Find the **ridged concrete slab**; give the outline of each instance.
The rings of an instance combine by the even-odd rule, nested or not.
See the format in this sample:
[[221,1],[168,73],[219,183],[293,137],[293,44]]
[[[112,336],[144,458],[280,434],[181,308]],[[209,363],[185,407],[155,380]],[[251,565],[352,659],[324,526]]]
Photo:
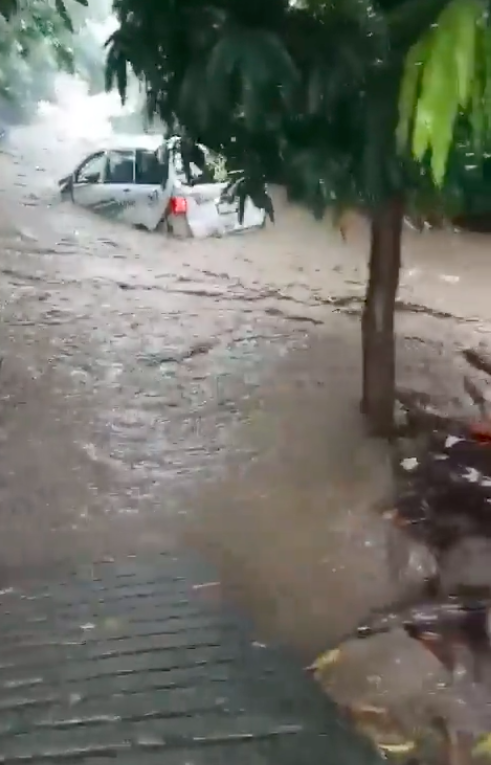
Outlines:
[[376,765],[379,757],[341,720],[335,708],[295,664],[281,653],[252,642],[242,621],[210,604],[205,594],[214,589],[200,586],[210,581],[211,572],[194,561],[163,555],[143,563],[134,559],[96,564],[67,578],[63,583],[48,583],[28,590],[8,589],[0,594],[0,764],[84,762],[105,765],[115,761],[125,765],[270,765],[356,765]]

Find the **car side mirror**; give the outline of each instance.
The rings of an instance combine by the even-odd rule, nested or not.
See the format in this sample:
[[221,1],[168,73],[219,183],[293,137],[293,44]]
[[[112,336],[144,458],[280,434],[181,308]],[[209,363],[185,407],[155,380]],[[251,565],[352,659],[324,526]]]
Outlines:
[[97,173],[94,173],[88,174],[82,177],[79,181],[81,183],[91,184],[98,183],[100,179],[100,174],[96,172]]

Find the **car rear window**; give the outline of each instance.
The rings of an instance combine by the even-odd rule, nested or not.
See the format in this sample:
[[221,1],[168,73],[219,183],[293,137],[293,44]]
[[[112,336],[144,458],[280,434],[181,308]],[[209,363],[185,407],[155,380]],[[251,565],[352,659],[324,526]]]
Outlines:
[[161,185],[167,181],[168,168],[166,160],[160,162],[157,152],[153,152],[145,150],[138,150],[136,153],[136,169],[135,182],[138,184]]
[[[214,154],[208,150],[205,150],[205,154],[206,164],[204,169],[199,168],[197,165],[191,162],[190,167],[194,183],[217,183],[226,181],[228,177],[224,159]],[[176,147],[172,152],[174,160],[174,166],[178,180],[185,184],[188,182],[184,169],[181,153]]]

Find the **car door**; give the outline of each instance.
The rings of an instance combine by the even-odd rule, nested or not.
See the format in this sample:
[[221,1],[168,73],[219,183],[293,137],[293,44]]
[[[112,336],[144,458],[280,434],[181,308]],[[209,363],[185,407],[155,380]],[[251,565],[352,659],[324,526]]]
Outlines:
[[120,149],[107,151],[107,161],[102,193],[104,201],[99,210],[112,218],[133,224],[135,220],[134,208],[138,200],[135,190],[135,149]]
[[183,187],[181,193],[186,199],[187,205],[187,221],[193,237],[219,236],[261,227],[265,221],[265,212],[255,206],[249,198],[245,201],[244,216],[240,222],[239,203],[237,199],[225,199],[224,194],[229,184],[225,182],[219,183],[198,184]]
[[224,233],[231,232],[237,232],[260,227],[265,223],[266,214],[264,210],[257,207],[248,196],[245,202],[242,222],[240,219],[240,207],[239,200],[231,194],[230,184],[235,175],[231,174],[226,184],[218,184],[221,188],[220,196],[216,206],[220,224],[220,228]]
[[142,226],[151,231],[155,230],[163,218],[167,208],[171,194],[171,185],[169,175],[168,155],[164,152],[139,149],[136,153],[135,180],[134,196],[135,202],[132,212],[133,218],[133,224]]
[[80,164],[73,174],[72,191],[72,198],[75,203],[90,209],[96,210],[103,206],[105,198],[104,183],[107,159],[105,151],[100,151],[90,155]]

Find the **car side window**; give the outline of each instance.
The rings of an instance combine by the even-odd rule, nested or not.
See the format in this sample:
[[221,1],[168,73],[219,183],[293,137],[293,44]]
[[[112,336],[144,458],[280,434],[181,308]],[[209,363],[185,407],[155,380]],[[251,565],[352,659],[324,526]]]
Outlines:
[[107,169],[105,182],[112,184],[133,184],[135,177],[135,151],[120,151],[112,151],[108,153]]
[[103,180],[106,161],[106,157],[104,151],[91,157],[82,164],[76,174],[75,182],[91,184],[99,183]]
[[136,155],[136,168],[135,181],[137,184],[156,185],[166,186],[168,175],[169,170],[167,157],[159,158],[157,153],[145,150],[137,150]]

